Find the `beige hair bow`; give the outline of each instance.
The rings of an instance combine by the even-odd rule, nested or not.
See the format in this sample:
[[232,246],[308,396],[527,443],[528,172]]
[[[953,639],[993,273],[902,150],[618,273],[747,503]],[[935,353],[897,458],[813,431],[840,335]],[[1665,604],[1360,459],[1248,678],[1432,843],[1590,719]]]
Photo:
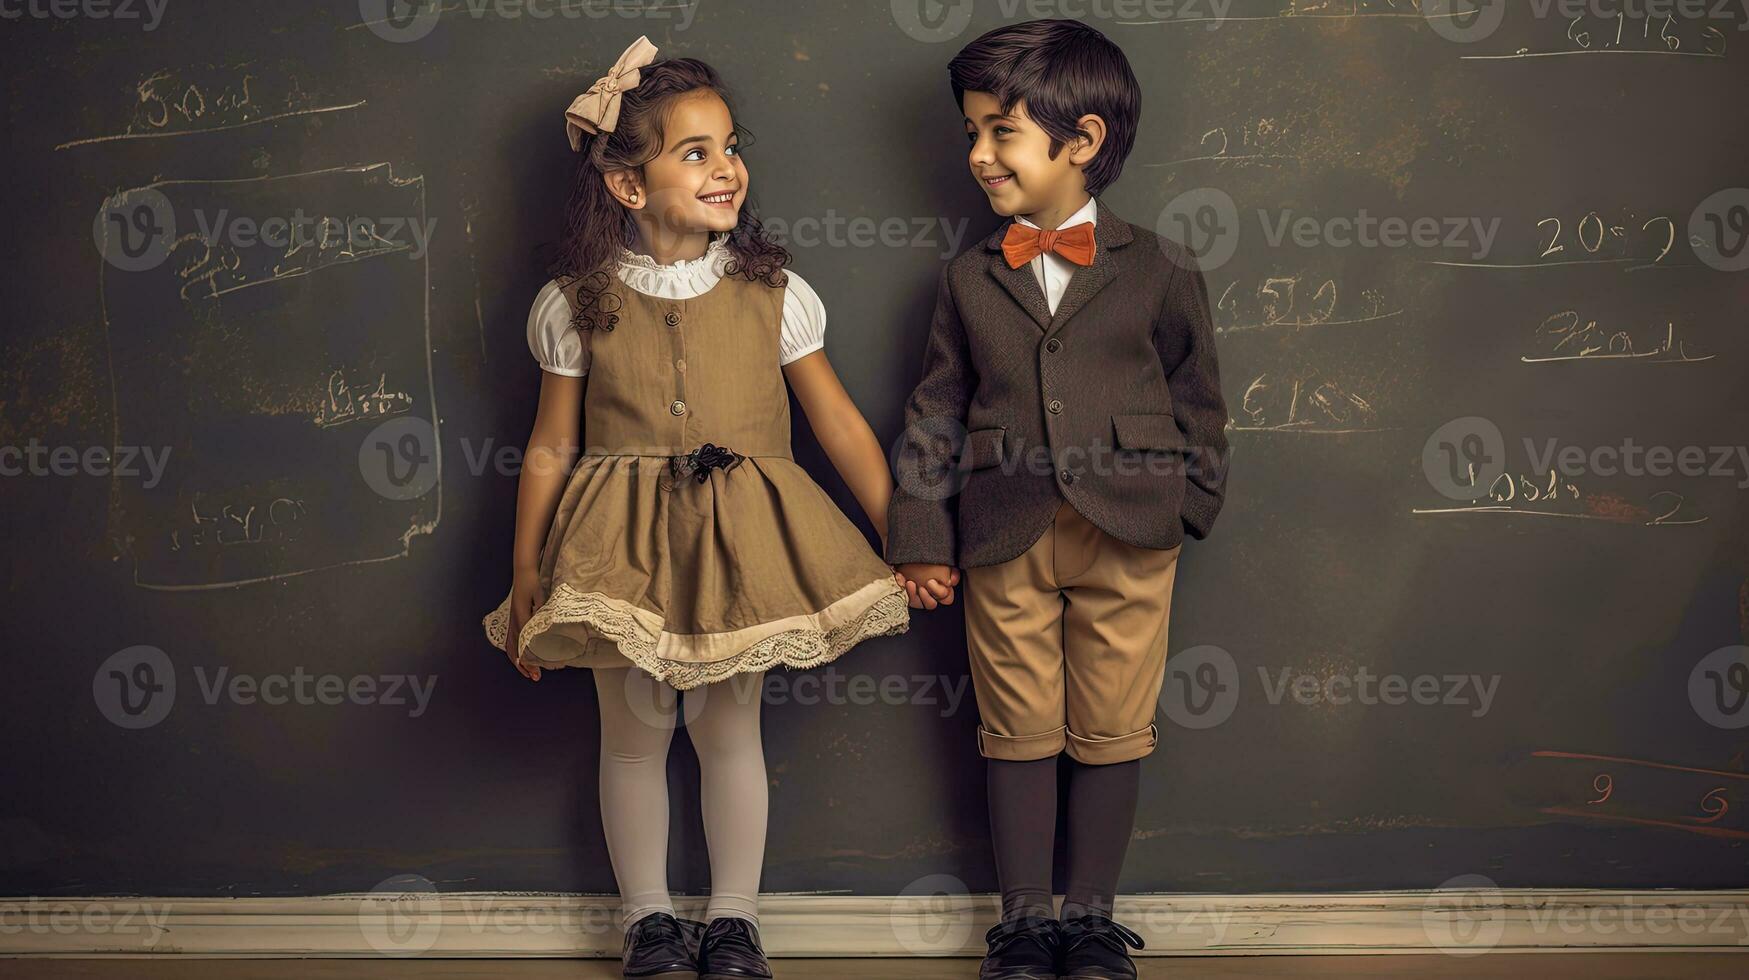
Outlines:
[[640,82],[640,69],[653,61],[658,49],[646,36],[640,36],[621,55],[610,70],[574,101],[566,112],[568,137],[573,151],[581,151],[583,133],[613,132],[617,125],[623,92],[635,88]]

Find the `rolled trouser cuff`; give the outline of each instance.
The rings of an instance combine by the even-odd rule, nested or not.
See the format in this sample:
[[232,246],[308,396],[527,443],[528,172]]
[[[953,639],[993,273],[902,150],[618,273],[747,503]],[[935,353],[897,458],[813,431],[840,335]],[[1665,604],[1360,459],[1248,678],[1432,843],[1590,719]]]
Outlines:
[[1152,753],[1157,743],[1157,728],[1151,722],[1146,728],[1123,735],[1109,738],[1097,738],[1078,735],[1072,731],[1066,731],[1066,752],[1076,761],[1090,765],[1108,765],[1139,759]]
[[1063,726],[1051,731],[1037,734],[1017,736],[1001,735],[989,731],[980,724],[978,728],[978,745],[980,753],[983,757],[1011,761],[1030,761],[1053,757],[1065,750],[1067,727]]

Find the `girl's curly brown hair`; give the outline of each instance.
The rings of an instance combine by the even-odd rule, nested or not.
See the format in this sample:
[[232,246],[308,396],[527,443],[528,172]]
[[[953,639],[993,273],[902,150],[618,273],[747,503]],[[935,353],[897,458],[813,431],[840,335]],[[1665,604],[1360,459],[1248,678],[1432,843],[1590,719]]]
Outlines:
[[[618,299],[607,291],[618,283],[612,271],[620,247],[634,247],[638,230],[631,213],[610,194],[603,175],[620,170],[639,170],[662,151],[670,106],[680,98],[703,89],[713,91],[732,107],[729,95],[715,70],[699,59],[681,58],[659,61],[641,69],[639,85],[622,93],[617,126],[612,132],[585,135],[566,211],[566,227],[548,272],[565,288],[576,285],[572,326],[579,330],[612,329],[617,320]],[[725,243],[730,255],[724,273],[779,288],[787,283],[783,268],[792,260],[786,249],[768,239],[749,200],[741,209],[738,222]],[[737,125],[735,131],[743,148],[751,144],[750,134]]]

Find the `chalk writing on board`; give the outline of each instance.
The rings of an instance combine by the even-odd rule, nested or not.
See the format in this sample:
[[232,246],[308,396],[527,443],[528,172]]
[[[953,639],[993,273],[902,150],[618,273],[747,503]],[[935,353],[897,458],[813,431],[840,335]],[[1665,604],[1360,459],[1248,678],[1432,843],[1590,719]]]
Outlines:
[[1728,839],[1749,839],[1743,810],[1733,806],[1733,798],[1741,799],[1749,789],[1749,773],[1688,766],[1618,756],[1539,749],[1531,756],[1571,774],[1568,780],[1552,784],[1553,791],[1568,801],[1538,808],[1540,813],[1681,830]]
[[232,244],[195,231],[179,237],[170,250],[182,283],[181,295],[186,299],[218,297],[244,288],[308,274],[330,267],[416,249],[418,244],[404,239],[405,220],[354,216],[300,215],[298,220],[308,225],[309,231],[247,249],[250,258],[246,263]]
[[1266,117],[1247,121],[1232,127],[1217,127],[1204,132],[1198,141],[1196,154],[1172,161],[1141,164],[1149,168],[1170,168],[1196,163],[1214,163],[1224,169],[1228,166],[1276,166],[1302,160],[1300,156],[1285,151],[1294,148],[1289,138],[1289,129],[1273,117]]
[[[218,589],[407,556],[413,538],[434,532],[441,513],[441,466],[431,362],[428,261],[424,250],[380,247],[368,224],[344,243],[319,238],[293,250],[270,236],[229,237],[210,249],[203,234],[154,267],[126,272],[102,262],[100,286],[118,443],[171,447],[173,463],[157,485],[111,481],[110,535],[132,561],[136,585],[161,590]],[[172,212],[166,227],[195,228],[196,216],[226,214],[261,228],[264,219],[288,215],[389,215],[425,221],[424,178],[397,178],[387,163],[281,176],[230,180],[171,180],[121,193],[123,202],[152,193]],[[370,482],[360,441],[377,426],[408,423],[429,434],[429,482],[418,493],[386,494]]]
[[366,104],[365,99],[347,103],[320,99],[304,90],[295,75],[280,83],[269,82],[247,65],[198,69],[164,70],[145,77],[136,86],[137,101],[131,108],[131,117],[122,132],[73,140],[56,145],[57,150],[104,142],[171,137],[237,129],[277,120],[356,109]]
[[1564,310],[1546,318],[1535,330],[1537,353],[1520,356],[1524,363],[1572,361],[1628,360],[1643,363],[1681,363],[1711,360],[1716,355],[1691,353],[1686,340],[1678,340],[1674,323],[1667,322],[1643,338],[1638,348],[1629,330],[1606,331],[1600,328],[1597,320],[1583,317],[1575,310]]
[[1264,2],[1247,4],[1245,13],[1233,14],[1229,8],[1222,12],[1197,17],[1187,11],[1184,15],[1150,19],[1122,19],[1115,22],[1127,26],[1176,25],[1218,25],[1252,23],[1273,23],[1282,24],[1368,19],[1424,22],[1430,18],[1460,19],[1462,11],[1447,14],[1424,12],[1420,9],[1420,0],[1264,0]]
[[1411,514],[1430,516],[1495,515],[1581,520],[1648,526],[1679,526],[1706,523],[1709,517],[1695,513],[1683,494],[1664,489],[1651,494],[1644,505],[1633,503],[1613,493],[1582,493],[1576,484],[1560,480],[1552,469],[1547,475],[1502,473],[1487,485],[1486,496],[1490,502],[1439,508],[1413,508]]
[[1349,390],[1336,380],[1318,375],[1281,376],[1267,373],[1256,376],[1246,387],[1238,405],[1244,418],[1230,420],[1228,428],[1234,431],[1269,431],[1314,434],[1343,434],[1384,431],[1377,423],[1377,412],[1367,399]]
[[1700,18],[1686,17],[1680,19],[1669,13],[1659,14],[1633,5],[1621,5],[1612,16],[1601,12],[1574,17],[1562,23],[1545,20],[1535,21],[1562,30],[1562,35],[1536,47],[1520,47],[1510,53],[1464,55],[1464,60],[1495,61],[1583,56],[1643,55],[1722,59],[1727,53],[1727,36],[1722,27],[1735,28],[1733,21],[1715,13],[1727,9],[1727,5],[1714,3],[1710,6],[1716,15]]
[[358,421],[375,421],[410,411],[413,403],[412,396],[404,392],[387,390],[386,373],[379,373],[374,384],[368,387],[349,385],[341,371],[331,372],[328,380],[326,399],[318,410],[315,422],[317,426],[326,428]]
[[1534,229],[1523,228],[1521,262],[1433,260],[1432,265],[1481,269],[1535,269],[1591,265],[1624,267],[1626,271],[1682,267],[1667,261],[1678,241],[1677,223],[1670,216],[1658,215],[1643,219],[1632,213],[1607,216],[1593,209],[1574,220],[1568,216],[1547,216],[1534,221]]
[[1374,289],[1360,290],[1358,301],[1345,304],[1336,279],[1308,279],[1302,274],[1268,276],[1258,284],[1236,281],[1223,289],[1215,305],[1215,333],[1220,334],[1240,333],[1273,328],[1296,328],[1377,323],[1400,317],[1404,311],[1400,308],[1389,308],[1381,291]]

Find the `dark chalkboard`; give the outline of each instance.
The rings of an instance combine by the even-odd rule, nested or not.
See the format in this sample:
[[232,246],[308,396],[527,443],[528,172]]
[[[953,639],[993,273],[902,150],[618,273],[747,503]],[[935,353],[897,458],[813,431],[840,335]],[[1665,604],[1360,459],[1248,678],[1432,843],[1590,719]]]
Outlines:
[[[1749,44],[1740,9],[1698,19],[1566,18],[1559,5],[1511,4],[1503,19],[1441,16],[1432,0],[1242,0],[1190,3],[699,2],[577,5],[546,19],[461,1],[435,20],[361,16],[373,3],[169,3],[159,20],[27,17],[4,25],[6,322],[0,381],[7,539],[0,894],[298,895],[367,890],[394,875],[422,874],[443,889],[613,891],[595,800],[596,713],[589,674],[564,670],[530,686],[485,642],[478,621],[508,589],[516,459],[533,415],[538,376],[522,331],[570,174],[560,112],[636,36],[713,63],[739,92],[755,201],[829,308],[828,352],[882,440],[893,440],[919,366],[939,264],[996,225],[967,171],[944,65],[961,44],[1003,21],[1067,12],[1093,22],[1128,51],[1146,93],[1141,133],[1123,178],[1104,198],[1130,221],[1189,239],[1205,258],[1233,427],[1230,496],[1212,537],[1186,546],[1174,600],[1169,674],[1124,890],[1221,892],[1425,888],[1470,873],[1510,886],[1743,887],[1749,578],[1744,527],[1748,265],[1749,135],[1738,99],[1749,83]],[[810,675],[776,674],[765,724],[773,795],[766,890],[893,895],[935,872],[994,889],[960,611],[951,608]],[[708,880],[690,750],[675,754],[675,887],[698,893]],[[867,528],[803,422],[798,459]],[[306,239],[274,245],[271,233],[303,216]]]

